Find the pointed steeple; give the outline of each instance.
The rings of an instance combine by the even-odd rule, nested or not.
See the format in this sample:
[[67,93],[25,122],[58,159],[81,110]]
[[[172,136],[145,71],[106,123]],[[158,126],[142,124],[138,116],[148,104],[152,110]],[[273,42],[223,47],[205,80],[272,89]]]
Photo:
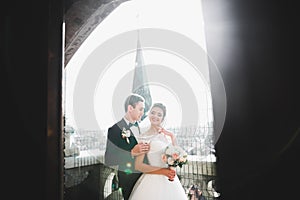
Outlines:
[[134,73],[133,84],[132,88],[132,92],[135,93],[139,94],[145,98],[145,109],[144,116],[142,117],[142,121],[147,115],[147,111],[148,112],[152,104],[152,100],[147,76],[146,69],[144,62],[143,54],[140,41],[140,34],[138,29],[138,36],[137,43],[136,56]]

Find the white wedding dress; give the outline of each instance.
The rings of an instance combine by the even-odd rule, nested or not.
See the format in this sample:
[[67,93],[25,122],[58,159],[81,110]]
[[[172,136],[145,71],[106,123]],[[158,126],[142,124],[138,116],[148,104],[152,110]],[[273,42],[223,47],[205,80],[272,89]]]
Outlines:
[[[135,185],[131,193],[129,200],[188,200],[187,195],[177,176],[175,176],[175,181],[169,181],[167,177],[163,175],[151,174],[143,174],[138,180]],[[153,166],[164,167],[168,166],[162,161],[162,155],[166,147],[170,143],[162,134],[158,134],[153,136],[150,140],[150,149],[147,155],[148,157],[149,164]]]

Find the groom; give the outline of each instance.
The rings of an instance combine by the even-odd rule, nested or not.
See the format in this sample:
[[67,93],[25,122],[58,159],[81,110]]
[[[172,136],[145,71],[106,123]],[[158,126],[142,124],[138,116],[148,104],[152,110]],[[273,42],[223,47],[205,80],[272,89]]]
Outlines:
[[123,118],[118,122],[108,129],[107,137],[107,141],[105,155],[105,164],[109,166],[118,166],[118,171],[119,187],[122,188],[122,192],[124,200],[128,200],[129,197],[135,183],[140,176],[141,172],[134,170],[134,157],[141,154],[147,153],[149,150],[149,144],[138,143],[136,138],[140,133],[140,129],[138,123],[141,119],[144,113],[145,103],[145,99],[140,95],[132,93],[126,98],[124,106],[125,110],[125,114]]

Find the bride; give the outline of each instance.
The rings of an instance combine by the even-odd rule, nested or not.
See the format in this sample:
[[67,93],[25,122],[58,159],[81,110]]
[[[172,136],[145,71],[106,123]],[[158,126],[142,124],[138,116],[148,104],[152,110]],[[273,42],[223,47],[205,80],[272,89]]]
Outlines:
[[[130,195],[129,200],[164,200],[168,199],[177,200],[183,200],[187,199],[187,195],[177,175],[176,174],[175,170],[170,170],[166,164],[162,160],[162,155],[167,145],[171,143],[176,146],[176,139],[174,134],[160,127],[166,115],[166,108],[163,104],[159,103],[155,103],[150,110],[149,117],[148,115],[151,124],[149,129],[144,133],[140,135],[143,137],[148,137],[150,142],[150,150],[146,155],[148,159],[148,164],[143,162],[145,154],[140,155],[136,157],[135,164],[135,168],[143,173],[136,183]],[[173,179],[173,181],[167,180],[169,179]]]

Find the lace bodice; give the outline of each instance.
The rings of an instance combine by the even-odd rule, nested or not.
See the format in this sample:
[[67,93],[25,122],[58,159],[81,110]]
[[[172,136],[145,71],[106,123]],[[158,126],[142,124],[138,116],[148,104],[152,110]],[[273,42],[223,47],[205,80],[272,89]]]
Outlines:
[[147,155],[148,159],[150,165],[160,167],[164,167],[168,166],[162,161],[162,154],[163,154],[165,149],[171,142],[164,135],[160,134],[154,134],[156,135],[149,136],[150,144],[150,149]]

